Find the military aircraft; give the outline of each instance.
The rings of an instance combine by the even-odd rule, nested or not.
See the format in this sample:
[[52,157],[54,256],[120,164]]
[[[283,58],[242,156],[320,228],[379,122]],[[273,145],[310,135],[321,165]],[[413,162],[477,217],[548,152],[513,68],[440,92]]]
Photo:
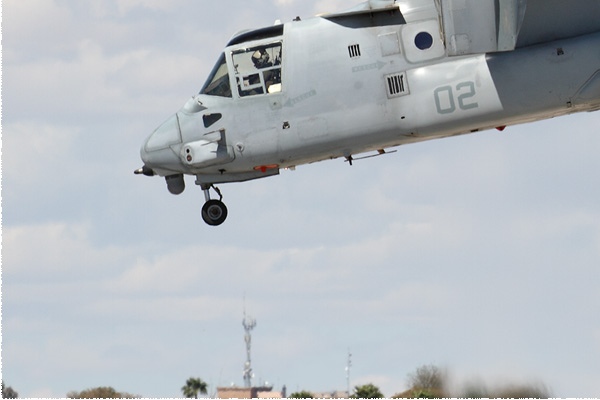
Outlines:
[[[142,167],[135,174],[164,176],[170,193],[179,195],[185,189],[184,175],[193,175],[206,196],[201,216],[208,225],[220,225],[227,218],[227,209],[215,184],[245,181],[277,175],[281,170],[319,161],[341,158],[350,163],[360,159],[391,153],[396,146],[508,126],[577,112],[600,110],[600,0],[370,0],[344,12],[323,15],[238,33],[229,41],[199,93],[188,100],[183,107],[153,132],[141,148]],[[211,199],[212,188],[220,199]]]

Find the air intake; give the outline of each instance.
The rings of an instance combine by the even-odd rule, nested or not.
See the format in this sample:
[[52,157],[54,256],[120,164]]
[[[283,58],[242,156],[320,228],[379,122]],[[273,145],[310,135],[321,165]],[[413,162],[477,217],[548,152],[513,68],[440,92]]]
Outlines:
[[397,73],[386,77],[388,97],[392,98],[393,97],[397,97],[409,94],[408,84],[405,71],[401,73]]
[[350,45],[348,48],[350,58],[356,58],[361,56],[361,53],[359,44],[353,44],[355,45]]

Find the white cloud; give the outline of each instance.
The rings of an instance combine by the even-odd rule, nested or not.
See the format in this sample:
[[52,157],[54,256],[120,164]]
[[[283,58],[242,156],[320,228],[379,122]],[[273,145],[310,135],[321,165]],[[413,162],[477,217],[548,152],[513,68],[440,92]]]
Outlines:
[[130,12],[134,9],[139,7],[149,9],[155,11],[163,11],[168,10],[173,8],[175,2],[167,2],[160,0],[128,0],[127,2],[121,1],[116,2],[120,15],[123,16]]
[[73,142],[79,131],[71,127],[63,127],[23,120],[20,122],[10,123],[4,126],[2,138],[4,151],[2,158],[3,164],[4,178],[9,180],[11,185],[27,186],[36,184],[40,179],[41,172],[40,166],[47,166],[61,164],[63,168],[68,168],[66,163],[73,148]]
[[342,0],[320,0],[316,1],[313,7],[315,15],[333,13],[340,12],[348,9],[356,5],[362,1]]
[[[216,320],[222,320],[224,316],[239,316],[239,300],[225,297],[197,295],[193,297],[187,297],[174,295],[170,296],[159,297],[159,292],[151,299],[142,297],[136,298],[124,289],[112,297],[99,299],[85,308],[93,315],[114,320],[135,320],[139,322],[149,321],[155,323],[168,324],[182,322],[205,322],[212,323]],[[200,293],[202,288],[197,289]],[[112,293],[117,293],[113,289]]]
[[293,4],[297,1],[295,0],[275,0],[275,4],[278,6],[288,6]]
[[[58,59],[8,65],[5,66],[5,75],[11,77],[7,87],[12,96],[12,102],[35,113],[37,108],[43,107],[46,112],[52,112],[66,120],[80,121],[85,116],[110,114],[117,115],[127,112],[142,114],[150,112],[168,114],[157,107],[156,96],[173,96],[172,101],[183,104],[188,96],[184,96],[181,91],[175,92],[178,87],[185,87],[188,95],[194,94],[200,87],[204,78],[198,71],[203,67],[208,70],[212,60],[202,62],[192,54],[188,56],[153,52],[142,49],[114,55],[106,55],[99,44],[88,40],[78,43],[78,48],[72,59]],[[153,83],[148,91],[149,82]]]
[[41,31],[44,34],[55,34],[58,32],[66,33],[66,30],[73,15],[68,6],[58,4],[53,0],[6,0],[2,2],[4,18],[3,19],[3,33],[5,37],[16,38],[25,43],[34,38],[38,38]]
[[86,223],[69,224],[62,222],[53,222],[39,225],[23,225],[3,227],[3,271],[9,278],[18,277],[20,282],[27,277],[39,279],[64,275],[66,273],[77,275],[84,275],[94,272],[98,273],[98,268],[106,268],[118,263],[121,258],[128,253],[114,247],[98,248],[92,244],[89,237],[90,225]]
[[523,216],[514,222],[514,233],[518,239],[526,242],[537,241],[544,241],[548,239],[572,237],[576,237],[582,234],[586,236],[591,236],[592,241],[600,236],[600,215],[593,212],[580,209],[572,209],[561,213],[554,209],[552,211],[548,210],[544,210],[536,215],[531,215]]
[[118,289],[131,291],[158,292],[174,293],[200,284],[204,277],[210,276],[213,280],[217,275],[224,279],[231,275],[251,269],[255,274],[264,274],[273,268],[273,264],[280,258],[280,252],[263,252],[231,247],[210,246],[212,247],[195,246],[186,248],[179,248],[172,252],[163,255],[151,261],[144,258],[138,260],[134,266],[123,274],[115,284]]

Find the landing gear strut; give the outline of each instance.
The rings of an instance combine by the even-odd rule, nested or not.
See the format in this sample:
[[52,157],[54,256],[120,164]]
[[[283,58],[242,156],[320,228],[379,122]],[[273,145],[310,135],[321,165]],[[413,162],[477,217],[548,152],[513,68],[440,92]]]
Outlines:
[[[219,189],[213,185],[202,184],[201,187],[204,192],[206,201],[202,208],[202,218],[208,225],[215,226],[221,225],[227,217],[228,211],[226,206],[222,201],[222,195]],[[215,200],[210,198],[210,190],[212,187],[219,196],[219,200]]]

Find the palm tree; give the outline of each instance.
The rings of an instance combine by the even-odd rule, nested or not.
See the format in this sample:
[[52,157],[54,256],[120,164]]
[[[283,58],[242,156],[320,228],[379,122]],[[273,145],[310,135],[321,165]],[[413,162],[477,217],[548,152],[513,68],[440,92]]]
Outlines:
[[198,393],[203,394],[207,394],[207,387],[208,387],[207,383],[203,381],[199,378],[190,378],[186,381],[186,385],[181,388],[182,392],[186,398],[193,398],[198,399]]

